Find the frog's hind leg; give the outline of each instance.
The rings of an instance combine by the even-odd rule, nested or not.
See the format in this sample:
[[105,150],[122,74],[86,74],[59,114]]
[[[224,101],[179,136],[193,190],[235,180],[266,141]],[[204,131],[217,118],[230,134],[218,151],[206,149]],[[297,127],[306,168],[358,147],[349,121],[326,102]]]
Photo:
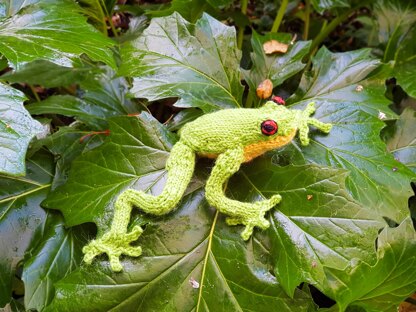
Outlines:
[[232,225],[242,224],[246,226],[241,235],[244,240],[248,240],[252,233],[255,226],[265,229],[269,227],[269,223],[264,217],[265,213],[282,200],[280,195],[274,195],[269,199],[252,203],[245,203],[230,199],[225,196],[223,189],[224,184],[233,174],[239,170],[240,166],[244,161],[244,149],[241,147],[235,149],[229,150],[224,153],[219,155],[206,185],[206,197],[209,203],[223,213],[228,215],[227,224]]
[[195,160],[195,154],[191,148],[179,141],[174,146],[167,161],[166,166],[168,173],[166,184],[161,194],[157,196],[150,195],[140,191],[129,189],[119,195],[115,203],[114,218],[110,230],[101,237],[91,242],[83,248],[84,260],[87,263],[91,263],[96,256],[102,253],[106,253],[109,257],[111,269],[117,272],[123,270],[118,257],[122,254],[136,257],[141,254],[141,248],[137,246],[130,246],[130,243],[138,239],[143,230],[140,226],[135,226],[128,234],[127,232],[131,211],[134,206],[147,213],[155,215],[163,215],[173,210],[180,200],[190,181],[194,170]]

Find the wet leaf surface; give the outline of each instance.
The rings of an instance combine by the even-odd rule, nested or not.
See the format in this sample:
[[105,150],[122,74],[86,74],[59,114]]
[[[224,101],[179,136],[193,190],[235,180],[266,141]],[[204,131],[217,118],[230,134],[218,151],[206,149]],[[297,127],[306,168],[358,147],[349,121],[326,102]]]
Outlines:
[[206,14],[194,25],[187,22],[179,14],[175,13],[170,16],[161,18],[154,18],[148,27],[139,38],[123,48],[121,57],[123,61],[119,74],[135,77],[131,91],[137,97],[146,98],[151,101],[175,96],[180,98],[175,105],[179,107],[198,107],[206,112],[224,108],[240,107],[243,89],[240,80],[239,62],[241,52],[237,49],[234,28],[226,26]]
[[27,148],[30,141],[34,136],[42,131],[42,127],[40,123],[33,119],[23,106],[23,103],[26,99],[25,95],[21,92],[4,84],[0,83],[0,173],[11,174],[9,175],[20,176],[25,174],[25,157]]

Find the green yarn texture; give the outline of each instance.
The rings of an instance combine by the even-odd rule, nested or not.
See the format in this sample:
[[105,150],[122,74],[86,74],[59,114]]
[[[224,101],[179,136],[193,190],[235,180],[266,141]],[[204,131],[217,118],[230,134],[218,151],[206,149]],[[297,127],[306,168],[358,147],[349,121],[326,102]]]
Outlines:
[[[282,200],[280,195],[275,195],[268,199],[252,203],[245,203],[227,198],[224,192],[224,186],[230,177],[239,170],[241,164],[248,161],[270,150],[283,146],[291,141],[297,132],[302,145],[309,145],[309,124],[328,134],[332,126],[309,116],[315,112],[314,103],[309,103],[305,110],[292,110],[270,101],[260,108],[256,109],[228,109],[204,115],[184,126],[180,131],[180,140],[175,144],[167,161],[166,166],[168,173],[166,184],[161,194],[157,196],[150,195],[140,191],[129,189],[120,194],[115,203],[114,216],[110,230],[100,237],[92,241],[83,248],[84,260],[89,265],[96,256],[106,252],[109,259],[111,269],[116,272],[122,271],[122,266],[119,259],[122,254],[134,257],[140,256],[142,252],[141,247],[129,245],[142,234],[143,230],[140,226],[135,226],[131,231],[127,233],[132,208],[135,207],[146,213],[153,215],[163,215],[173,211],[181,199],[193,175],[196,155],[203,157],[217,158],[215,164],[206,184],[205,195],[209,204],[228,216],[226,220],[228,225],[245,225],[240,237],[247,241],[252,234],[255,227],[266,229],[271,225],[265,218],[266,213]],[[270,121],[277,127],[263,129],[264,121]]]

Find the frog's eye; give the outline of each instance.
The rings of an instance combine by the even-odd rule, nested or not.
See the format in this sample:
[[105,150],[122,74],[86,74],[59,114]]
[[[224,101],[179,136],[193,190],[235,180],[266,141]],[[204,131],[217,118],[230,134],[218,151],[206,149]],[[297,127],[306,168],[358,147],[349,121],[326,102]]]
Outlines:
[[273,120],[265,120],[267,121],[263,121],[261,125],[261,132],[265,135],[269,136],[274,134],[277,132],[278,128],[278,127],[277,123]]

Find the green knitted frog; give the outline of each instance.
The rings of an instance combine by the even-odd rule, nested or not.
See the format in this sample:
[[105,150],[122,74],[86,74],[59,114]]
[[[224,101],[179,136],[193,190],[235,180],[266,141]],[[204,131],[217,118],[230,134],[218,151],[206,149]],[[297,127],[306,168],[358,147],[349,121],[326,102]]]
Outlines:
[[265,230],[270,224],[264,217],[265,213],[281,201],[281,195],[274,195],[269,199],[251,203],[246,203],[230,199],[225,196],[223,188],[227,180],[239,170],[241,164],[250,160],[268,151],[285,145],[293,139],[298,130],[301,145],[308,145],[309,124],[328,134],[332,126],[309,117],[315,110],[314,103],[309,103],[304,111],[292,110],[269,100],[263,107],[256,109],[227,109],[204,115],[185,125],[179,132],[180,139],[173,147],[166,164],[168,175],[166,184],[161,194],[157,196],[153,196],[140,191],[129,189],[120,194],[115,203],[114,217],[110,230],[101,237],[92,241],[83,248],[85,262],[89,264],[98,254],[105,253],[109,256],[111,269],[117,272],[122,270],[119,258],[122,253],[137,258],[141,253],[141,248],[137,246],[129,246],[131,242],[135,241],[143,231],[140,226],[135,226],[128,234],[127,230],[133,205],[148,214],[161,215],[171,212],[179,202],[193,174],[195,162],[195,154],[204,157],[216,158],[215,165],[206,184],[205,194],[207,201],[221,212],[229,216],[226,220],[228,225],[246,225],[240,236],[245,240],[249,239],[255,226]]

